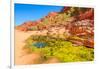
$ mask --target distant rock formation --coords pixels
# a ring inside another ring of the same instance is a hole
[[[27,21],[29,22],[24,22],[22,25],[16,26],[16,29],[23,31],[28,31],[28,28],[35,26],[35,25],[40,22],[36,21],[38,22],[32,21]]]

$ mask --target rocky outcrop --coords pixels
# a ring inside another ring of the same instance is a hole
[[[58,13],[56,12],[51,12],[45,17],[47,18],[56,16]]]
[[[94,37],[93,39],[94,35],[94,10],[91,8],[85,8],[81,9],[76,7],[75,8],[71,7],[65,7],[60,11],[62,12],[51,12],[46,16],[45,17],[40,19],[41,20],[34,21],[30,21],[26,22],[21,25],[17,26],[16,29],[23,31],[28,31],[35,30],[39,31],[46,30],[47,32],[45,34],[50,36],[60,38],[65,38],[63,39],[71,41],[74,44],[79,45],[83,45],[87,47],[94,48],[94,39],[93,41]],[[82,39],[80,39],[75,38],[77,39],[71,38],[71,37],[75,36],[80,38]],[[70,15],[70,16],[68,15],[69,13]],[[73,15],[74,14],[76,15]]]
[[[93,9],[89,9],[89,10],[84,13],[85,14],[80,14],[78,17],[79,20],[90,19],[92,19],[93,21],[94,17],[94,10]]]
[[[64,7],[61,12],[72,15],[73,17],[73,15],[79,20],[90,19],[94,19],[94,9],[92,8],[84,8],[72,7]]]
[[[85,19],[87,20],[83,20],[71,23],[70,26],[70,28],[68,28],[70,33],[74,35],[81,36],[87,36],[85,35],[89,36],[87,35],[93,35],[94,29],[93,25],[94,27],[93,20],[89,20]]]
[[[34,26],[38,24],[40,22],[38,21],[36,22],[30,21],[26,22],[25,21],[22,25],[16,26],[16,29],[23,31],[28,31],[29,28]]]

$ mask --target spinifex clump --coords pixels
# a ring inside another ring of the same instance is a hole
[[[61,39],[57,38],[53,38],[49,36],[35,36],[37,35],[33,36],[35,35],[31,36],[31,37],[27,39],[26,43],[26,47],[28,48],[33,52],[34,52],[38,51],[39,53],[39,51],[43,54],[46,59],[46,60],[50,58],[51,57],[56,57],[59,61],[64,62],[68,62],[83,61],[92,61],[94,57],[93,54],[94,56],[93,48],[88,48],[84,46],[78,46],[80,45],[74,46],[71,42]],[[41,41],[42,40],[42,42],[38,42]],[[31,42],[32,41],[34,42]]]

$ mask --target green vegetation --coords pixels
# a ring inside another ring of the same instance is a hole
[[[52,16],[45,18],[44,18],[42,22],[37,24],[37,25],[30,28],[28,29],[31,30],[40,30],[45,28],[49,28],[51,26],[57,26],[66,25],[68,22],[69,21],[73,20],[70,16],[65,13],[59,13],[59,14],[53,17]]]
[[[92,48],[88,48],[84,46],[72,46],[74,45],[70,42],[66,41],[62,39],[57,38],[57,39],[52,37],[46,36],[35,36],[33,35],[27,39],[26,42],[26,48],[29,48],[31,52],[39,52],[43,53],[43,55],[45,59],[46,60],[51,57],[55,57],[59,59],[59,61],[64,62],[69,62],[84,61],[92,61],[94,58],[94,52]]]
[[[70,16],[76,16],[87,11],[89,8],[84,8],[74,7],[70,7],[70,9],[66,11],[63,11],[64,14],[65,12],[68,16],[72,17]]]

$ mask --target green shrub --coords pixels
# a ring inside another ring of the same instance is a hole
[[[26,46],[28,49],[29,47],[32,52],[38,51],[39,53],[39,51],[45,54],[44,55],[44,56],[47,60],[48,58],[53,56],[57,58],[62,62],[69,62],[84,61],[92,61],[94,58],[94,49],[85,47],[86,46],[72,46],[74,45],[70,42],[60,39],[56,38],[58,39],[46,36],[32,36],[26,40]],[[46,44],[46,46],[44,47],[39,48],[33,45],[35,44],[32,44],[37,42],[45,42]]]

